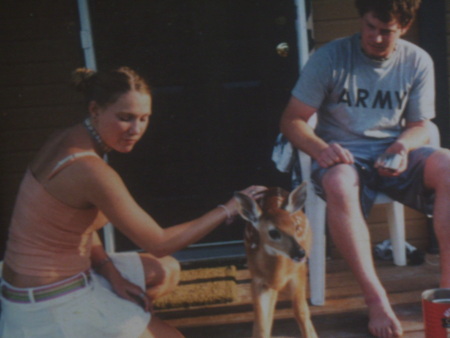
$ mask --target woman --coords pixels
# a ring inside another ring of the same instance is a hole
[[[74,72],[74,85],[86,95],[89,116],[84,122],[67,129],[50,138],[31,163],[21,184],[12,218],[3,268],[2,295],[2,314],[0,328],[0,337],[181,337],[180,332],[156,318],[151,318],[150,310],[152,300],[170,291],[177,285],[179,277],[179,263],[168,255],[197,241],[225,221],[238,213],[233,199],[192,221],[163,229],[134,201],[120,177],[102,158],[110,150],[126,153],[131,151],[146,130],[151,113],[151,96],[147,83],[130,68],[120,68],[110,72],[94,72],[83,68]],[[96,231],[105,225],[108,221],[147,253],[142,254],[132,253],[107,256]],[[242,191],[255,198],[266,188],[254,186]]]

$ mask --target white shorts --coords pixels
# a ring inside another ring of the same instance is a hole
[[[126,338],[139,337],[145,330],[150,320],[151,315],[143,310],[140,306],[119,297],[112,291],[108,282],[102,277],[92,272],[92,282],[89,286],[71,293],[46,301],[24,304],[13,302],[1,297],[2,310],[0,324],[0,337],[7,338],[74,338],[89,337]],[[125,278],[145,289],[145,277],[141,261],[137,252],[112,254],[111,257],[115,265]]]

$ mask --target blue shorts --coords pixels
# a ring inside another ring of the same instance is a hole
[[[368,217],[372,206],[378,192],[382,192],[397,201],[403,204],[426,214],[432,215],[434,202],[434,190],[427,189],[424,184],[424,169],[427,158],[438,149],[431,147],[421,147],[410,152],[408,156],[408,168],[400,175],[396,177],[388,177],[380,176],[374,164],[378,156],[382,154],[386,148],[386,145],[374,145],[370,147],[346,147],[354,156],[355,162],[352,166],[356,169],[359,175],[360,183],[360,196],[361,206],[364,216]],[[313,161],[312,168],[312,181],[315,186],[317,194],[326,200],[324,191],[321,185],[322,179],[328,168],[323,168],[318,165],[316,161]]]

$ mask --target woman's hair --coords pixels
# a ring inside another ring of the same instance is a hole
[[[77,68],[72,74],[72,85],[79,91],[83,93],[87,102],[95,101],[99,105],[103,107],[113,103],[122,95],[130,91],[135,91],[151,95],[151,92],[148,83],[138,74],[133,70],[127,67],[121,67],[110,71],[98,71],[98,72],[85,68]]]
[[[411,24],[414,19],[421,2],[421,0],[355,0],[355,5],[361,17],[365,15],[368,12],[372,11],[375,17],[381,21],[387,23],[394,19],[396,19],[403,29],[404,28]]]

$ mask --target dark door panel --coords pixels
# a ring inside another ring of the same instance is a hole
[[[233,192],[252,184],[277,185],[289,187],[289,179],[276,171],[270,159],[273,143],[278,131],[279,118],[298,75],[298,62],[295,26],[295,9],[293,0],[141,0],[132,2],[123,0],[91,0],[91,13],[98,68],[108,68],[125,65],[136,69],[148,79],[153,89],[153,113],[148,132],[131,154],[111,154],[110,161],[121,175],[138,203],[164,227],[196,217],[231,197]],[[206,242],[242,239],[242,228],[239,224],[231,227],[221,227],[205,238]],[[275,47],[285,41],[290,47],[288,57],[279,56]],[[131,245],[121,238],[118,244],[119,249],[127,248]]]

